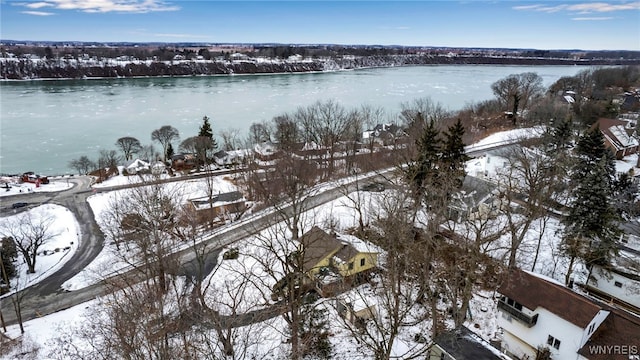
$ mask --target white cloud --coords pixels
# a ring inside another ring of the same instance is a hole
[[[161,0],[45,0],[40,2],[30,3],[18,3],[14,5],[20,5],[35,9],[46,7],[50,7],[62,10],[77,10],[89,13],[105,13],[110,12],[133,13],[142,13],[162,11],[176,11],[180,9],[178,6],[169,4]]]
[[[44,2],[36,2],[34,3],[29,3],[23,4],[27,7],[33,9],[38,9],[43,7],[47,7],[54,6],[50,3]]]
[[[22,11],[21,13],[29,15],[40,16],[48,16],[55,15],[55,14],[50,12],[36,11]]]
[[[598,21],[611,20],[615,18],[613,17],[575,17],[577,18],[573,18],[570,20],[579,21]]]
[[[532,5],[514,6],[513,10],[544,12],[551,13],[563,11],[570,12],[576,12],[581,14],[610,12],[621,11],[640,10],[640,1],[635,1],[633,2],[617,2],[613,3],[607,2],[588,2],[572,4],[545,5],[541,4]]]

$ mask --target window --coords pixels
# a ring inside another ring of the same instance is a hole
[[[622,283],[617,281],[615,281],[614,284],[614,286],[621,288],[622,287]]]
[[[348,270],[353,270],[354,265],[353,262],[350,262],[348,265]]]
[[[364,258],[360,260],[360,266],[365,266],[365,259]]]
[[[548,337],[547,343],[549,346],[553,346],[555,349],[559,349],[561,341],[557,339],[550,335]]]

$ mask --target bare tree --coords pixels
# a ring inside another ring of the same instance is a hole
[[[167,160],[167,149],[169,145],[174,141],[179,140],[179,131],[175,128],[169,125],[165,125],[155,130],[151,133],[151,140],[156,141],[160,143],[163,149],[163,161],[166,162]]]
[[[295,150],[297,145],[300,141],[300,130],[297,123],[287,114],[273,117],[275,128],[274,135],[275,141],[280,150],[287,152],[291,152]]]
[[[126,137],[122,137],[117,140],[115,144],[123,153],[124,157],[126,161],[131,160],[133,155],[141,150],[142,146],[139,140],[133,137],[128,136]]]
[[[441,256],[448,284],[443,291],[452,306],[452,313],[455,326],[459,326],[466,320],[470,301],[478,284],[486,289],[493,289],[496,283],[501,264],[490,256],[498,245],[498,241],[503,234],[505,226],[504,219],[499,216],[498,208],[499,204],[498,197],[491,195],[491,189],[495,188],[488,182],[479,179],[475,181],[465,180],[473,183],[474,190],[470,191],[466,186],[459,192],[453,194],[452,204],[460,209],[462,213],[459,218],[455,216],[445,224],[443,234],[450,240]],[[483,197],[474,197],[474,193],[484,194],[483,187],[487,190],[489,199]]]
[[[271,141],[271,130],[270,126],[265,122],[260,123],[254,123],[250,125],[249,132],[249,141],[251,145],[253,145],[264,142]]]
[[[334,174],[335,158],[338,147],[338,143],[343,140],[350,120],[355,114],[348,111],[341,105],[334,101],[327,101],[325,102],[317,102],[310,106],[305,108],[299,108],[294,115],[302,130],[302,136],[306,143],[314,143],[318,145],[325,151],[328,157],[323,160],[326,162],[326,170],[322,173],[325,180]]]
[[[152,144],[148,144],[150,145],[143,145],[140,150],[139,153],[140,158],[149,161],[155,161],[160,158],[159,157],[160,155],[156,150]],[[166,152],[165,150],[165,156],[162,158],[166,158]]]
[[[220,135],[222,139],[222,149],[228,151],[236,150],[238,148],[239,144],[238,136],[240,131],[237,129],[234,128],[220,131]]]
[[[506,153],[508,163],[498,176],[498,189],[502,202],[500,209],[507,222],[507,227],[510,237],[508,267],[516,267],[517,253],[532,225],[538,218],[550,216],[548,212],[553,205],[556,176],[554,169],[553,159],[523,146],[514,147]]]
[[[96,165],[93,161],[91,161],[88,157],[83,155],[80,158],[71,160],[69,163],[69,167],[73,168],[74,169],[80,174],[86,174],[90,172],[91,170],[95,169]]]
[[[105,180],[111,176],[118,173],[118,163],[120,160],[120,158],[115,150],[107,150],[103,149],[99,151],[98,165],[99,178],[98,181],[100,182]]]
[[[31,212],[26,212],[10,218],[3,222],[0,226],[0,232],[3,237],[10,237],[14,240],[17,250],[22,256],[28,268],[27,273],[35,273],[36,262],[38,253],[40,248],[57,235],[51,231],[54,220],[53,216],[41,215],[36,216]]]
[[[291,345],[290,358],[297,359],[313,354],[318,343],[316,337],[323,329],[305,329],[305,322],[311,317],[317,315],[319,304],[308,300],[309,292],[313,287],[313,282],[308,276],[309,265],[312,254],[306,246],[319,246],[320,240],[312,236],[303,235],[299,242],[292,238],[288,228],[280,223],[271,226],[255,236],[255,244],[257,248],[251,256],[258,266],[253,271],[264,275],[260,277],[252,277],[262,291],[263,301],[274,302],[273,309],[274,313],[282,316],[287,325],[287,329],[279,329],[280,334],[286,337]]]
[[[438,129],[442,128],[443,122],[450,114],[444,107],[442,104],[435,102],[430,98],[419,98],[412,101],[401,104],[401,110],[399,117],[402,124],[406,129],[412,141],[409,143],[415,143],[422,133],[425,127],[432,123]]]
[[[184,139],[180,145],[180,151],[195,154],[198,161],[198,166],[205,166],[208,164],[208,160],[212,154],[211,153],[215,148],[214,143],[210,137],[204,136],[195,136]]]
[[[253,165],[252,170],[246,173],[245,183],[258,202],[262,202],[266,206],[271,206],[277,217],[286,224],[292,234],[293,239],[297,239],[300,234],[301,225],[304,219],[304,215],[307,208],[307,199],[312,193],[312,187],[318,182],[318,171],[316,163],[312,159],[306,158],[301,159],[291,154],[285,154],[271,168],[263,169]]]
[[[508,76],[493,83],[491,87],[498,100],[511,111],[513,122],[514,126],[520,109],[528,109],[529,103],[534,99],[542,94],[544,89],[542,83],[542,79],[537,73],[527,72],[529,73],[513,74]]]

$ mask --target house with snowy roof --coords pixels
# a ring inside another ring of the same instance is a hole
[[[594,123],[593,128],[599,128],[603,135],[606,147],[612,150],[618,160],[637,152],[639,144],[638,139],[634,136],[635,130],[628,121],[615,119],[601,118]]]
[[[529,272],[513,268],[498,290],[500,297],[497,303],[498,313],[498,325],[502,332],[501,351],[516,359],[555,359],[628,360],[640,355],[640,318],[619,308],[578,293],[551,279]]]
[[[435,337],[433,344],[428,353],[427,360],[510,360],[511,358],[498,350],[464,326],[457,327],[459,328],[444,332]]]
[[[283,153],[279,150],[275,144],[269,141],[265,142],[262,142],[254,145],[254,154],[257,159],[264,161],[272,161],[278,158],[282,157]]]
[[[372,129],[365,130],[362,135],[363,143],[368,144],[371,146],[386,146],[395,144],[404,139],[409,139],[404,131],[404,130],[395,124],[391,123],[385,124],[378,124]]]
[[[618,247],[618,251],[615,257],[612,258],[610,264],[606,266],[595,264],[590,267],[589,275],[585,284],[585,288],[589,293],[602,299],[608,302],[613,302],[640,316],[640,233],[633,234],[627,233],[622,234]],[[632,223],[632,226],[637,228],[639,226]],[[626,231],[630,227],[624,227]]]
[[[210,197],[208,196],[192,199],[189,200],[189,207],[194,211],[199,222],[205,222],[226,215],[234,215],[243,213],[246,209],[246,200],[241,192],[237,191],[233,191],[231,192],[214,194]]]
[[[460,190],[452,195],[448,210],[448,215],[449,219],[457,222],[462,222],[467,220],[486,219],[495,215],[500,205],[500,200],[496,194],[496,185],[493,183],[482,178],[466,175]]]
[[[150,163],[147,162],[139,159],[134,159],[125,164],[124,169],[128,175],[135,175],[141,172],[148,171],[150,168]]]
[[[232,165],[236,164],[241,160],[239,155],[237,151],[229,151],[221,150],[213,153],[213,159],[217,166],[223,167]]]
[[[354,236],[343,234],[330,234],[315,226],[299,238],[301,250],[303,272],[314,282],[321,283],[325,277],[340,282],[346,278],[352,278],[365,273],[377,266],[378,262],[378,250],[374,245],[368,244]]]
[[[366,287],[367,285],[362,286],[345,292],[336,297],[335,301],[337,313],[344,319],[355,326],[360,327],[364,327],[366,321],[372,319],[377,316],[377,299],[365,290],[362,290],[362,287]]]

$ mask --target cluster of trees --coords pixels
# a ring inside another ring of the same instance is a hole
[[[151,140],[158,143],[162,148],[162,153],[157,152],[152,144],[144,145],[135,137],[127,136],[117,139],[115,145],[122,155],[120,156],[116,150],[100,150],[98,161],[94,161],[84,155],[69,162],[69,167],[74,169],[80,174],[96,173],[101,181],[118,172],[116,167],[123,162],[128,162],[136,156],[147,161],[161,161],[166,164],[170,164],[172,158],[175,153],[173,143],[180,139],[179,131],[172,126],[166,125],[152,131]],[[186,138],[180,143],[179,150],[186,153],[195,154],[200,164],[210,163],[212,153],[217,147],[217,142],[214,137],[209,118],[204,116],[198,135]]]

